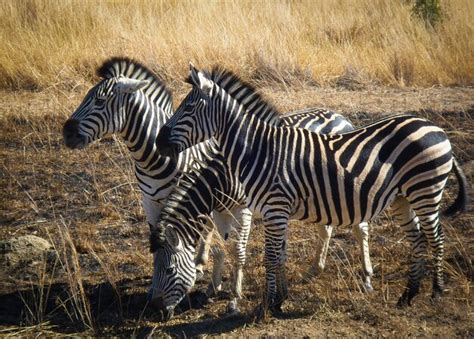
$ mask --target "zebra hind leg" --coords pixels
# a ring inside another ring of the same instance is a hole
[[[333,226],[328,226],[322,225],[324,226],[318,226],[317,229],[319,237],[318,236],[317,242],[316,253],[311,264],[309,271],[305,274],[304,279],[309,280],[317,276],[324,270],[331,236],[333,230]]]
[[[215,296],[216,292],[221,291],[222,287],[222,272],[224,264],[225,256],[225,252],[220,244],[215,244],[211,247],[211,251],[213,258],[213,269],[212,273],[211,280],[206,291],[206,294],[208,298]]]
[[[400,307],[410,306],[412,299],[419,293],[420,283],[422,277],[424,273],[424,257],[426,256],[427,244],[426,238],[423,232],[421,232],[420,227],[419,220],[409,203],[404,197],[398,197],[392,205],[392,209],[395,220],[400,226],[409,242],[411,247],[411,252],[409,266],[409,270],[407,286],[398,301],[397,306]]]
[[[363,269],[363,274],[364,288],[366,292],[373,292],[373,287],[371,282],[371,278],[373,274],[373,270],[370,257],[369,246],[369,234],[368,230],[369,228],[368,224],[364,222],[359,224],[352,227],[352,232],[359,244]]]
[[[208,262],[209,254],[214,230],[212,229],[203,231],[205,232],[199,241],[199,245],[197,253],[195,258],[196,270],[197,275],[196,280],[202,279],[204,274],[204,267]]]
[[[431,252],[433,263],[432,293],[431,297],[433,301],[437,301],[442,296],[444,289],[443,269],[444,243],[445,238],[439,216],[439,201],[431,199],[422,203],[418,203],[414,206],[415,212],[418,216],[421,228],[427,239]]]

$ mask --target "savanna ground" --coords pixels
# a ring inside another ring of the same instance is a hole
[[[366,335],[395,336],[474,336],[472,299],[474,239],[473,213],[466,213],[453,220],[442,219],[446,234],[446,296],[437,304],[430,303],[430,273],[429,266],[420,293],[412,307],[400,310],[394,306],[405,284],[409,249],[402,233],[387,214],[371,223],[371,255],[375,271],[372,294],[364,294],[360,282],[359,251],[349,229],[335,230],[325,272],[309,282],[302,279],[314,252],[316,235],[311,224],[291,222],[287,271],[291,289],[284,316],[255,324],[251,315],[262,295],[264,282],[262,228],[253,229],[249,246],[240,316],[224,317],[227,294],[221,293],[210,305],[196,305],[164,323],[157,312],[146,304],[146,292],[152,274],[151,255],[148,251],[148,231],[126,148],[117,140],[105,139],[81,151],[68,151],[62,143],[61,127],[94,81],[93,68],[106,58],[120,53],[137,58],[162,75],[173,91],[176,105],[189,88],[182,82],[189,59],[202,68],[220,62],[260,87],[282,112],[311,106],[328,108],[343,113],[358,126],[389,114],[408,112],[430,119],[447,131],[455,153],[467,174],[472,194],[474,147],[474,70],[473,27],[468,18],[474,9],[470,1],[441,1],[444,18],[432,28],[412,14],[410,1],[306,2],[211,3],[197,2],[110,2],[96,3],[21,1],[0,4],[2,46],[0,50],[0,148],[2,165],[0,170],[1,196],[0,239],[35,234],[55,244],[53,254],[38,258],[34,264],[5,271],[0,280],[0,335],[66,335],[71,333],[113,335],[209,335],[225,333],[233,335],[342,336]],[[450,180],[444,201],[451,202],[458,189],[455,180]],[[197,289],[205,287],[205,282],[199,282]]]

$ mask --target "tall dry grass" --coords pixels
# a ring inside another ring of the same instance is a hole
[[[47,88],[53,86],[72,87],[93,76],[93,68],[107,57],[119,54],[137,58],[152,66],[176,87],[186,73],[188,61],[193,61],[203,68],[219,62],[254,82],[313,83],[328,85],[348,82],[373,83],[408,86],[453,85],[474,85],[474,26],[471,20],[474,4],[471,0],[442,0],[443,20],[435,29],[428,27],[412,13],[413,0],[371,0],[347,1],[325,0],[291,1],[134,1],[62,1],[19,0],[0,2],[0,88]]]

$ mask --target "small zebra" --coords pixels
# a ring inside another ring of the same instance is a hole
[[[450,143],[444,131],[424,119],[406,115],[390,117],[350,132],[336,135],[319,134],[289,127],[276,127],[267,121],[278,118],[278,113],[263,97],[258,105],[267,105],[270,109],[257,112],[237,102],[225,89],[243,83],[231,72],[216,68],[210,73],[200,72],[191,65],[189,81],[194,87],[174,115],[161,130],[157,141],[160,145],[160,153],[172,155],[210,138],[215,138],[230,169],[243,185],[247,196],[247,203],[254,215],[262,217],[265,230],[265,244],[266,292],[260,312],[268,308],[273,312],[280,312],[282,303],[287,298],[287,283],[285,269],[288,226],[288,219],[298,219],[313,222],[318,225],[347,226],[369,221],[391,206],[396,220],[406,234],[412,248],[407,286],[398,301],[399,306],[410,305],[413,298],[418,294],[423,268],[423,257],[429,245],[433,259],[433,299],[438,299],[443,291],[443,274],[444,234],[439,219],[439,206],[448,176],[453,168],[459,184],[458,197],[444,213],[449,216],[465,209],[468,200],[466,179],[452,154]],[[163,265],[173,262],[177,267],[169,281],[184,277],[182,269],[193,264],[185,257],[191,246],[190,239],[176,227],[162,227],[162,247],[181,248],[163,260]],[[177,288],[166,293],[181,293]]]
[[[245,196],[240,200],[236,200],[227,195],[237,187],[241,187],[240,183],[230,171],[225,160],[217,154],[214,159],[210,159],[212,164],[202,165],[200,170],[195,170],[192,175],[188,174],[181,178],[170,195],[161,213],[159,225],[155,230],[163,230],[164,226],[181,228],[181,232],[185,233],[187,238],[194,240],[194,245],[203,231],[203,222],[211,211],[222,205],[229,210],[245,203]],[[154,232],[152,249],[157,252],[150,294],[154,304],[165,309],[164,315],[171,317],[173,309],[194,283],[195,279],[193,266],[185,269],[191,274],[181,278],[181,282],[172,281],[161,277],[173,271],[162,262],[170,257],[159,244],[164,235],[159,232]],[[349,131],[354,129],[352,125],[340,115],[326,110],[306,109],[283,115],[279,121],[279,126],[290,126],[315,130],[326,133]],[[242,294],[241,290],[244,266],[246,257],[245,252],[249,231],[241,232],[238,224],[232,226],[238,229],[233,250],[236,264],[232,289],[232,298],[227,307],[229,313],[238,312],[237,303]],[[366,223],[353,226],[353,232],[360,245],[364,274],[364,282],[367,290],[372,290],[371,282],[372,268],[370,260],[368,244],[368,227]],[[320,239],[311,269],[312,274],[324,268],[332,227],[327,225],[318,228]],[[218,257],[214,257],[214,267],[211,281],[206,293],[210,297],[215,291],[220,289],[224,256],[222,251]],[[227,240],[231,231],[231,221],[222,224],[230,225],[227,230],[219,229],[222,239]],[[181,293],[166,294],[166,290],[170,288],[174,289],[178,287],[182,288]],[[238,235],[245,235],[244,239]],[[166,295],[170,296],[164,301]],[[188,282],[183,285],[182,281]]]

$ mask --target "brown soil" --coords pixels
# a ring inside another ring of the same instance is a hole
[[[311,224],[292,222],[290,229],[289,260],[287,269],[290,285],[290,298],[284,305],[284,315],[255,324],[251,315],[260,300],[264,281],[262,228],[253,231],[249,245],[244,289],[245,297],[241,304],[242,316],[223,317],[228,295],[222,293],[211,303],[199,307],[191,297],[192,309],[186,310],[168,322],[161,322],[158,314],[146,304],[146,292],[152,272],[151,257],[148,251],[146,225],[126,148],[110,139],[99,142],[82,151],[67,151],[62,144],[61,125],[79,102],[84,92],[64,92],[49,90],[44,92],[1,92],[0,140],[1,170],[0,236],[2,240],[28,234],[37,235],[53,243],[59,255],[44,259],[44,265],[37,265],[34,272],[18,269],[0,277],[0,334],[62,334],[69,333],[138,336],[166,334],[180,336],[228,334],[232,335],[339,336],[474,336],[474,328],[472,303],[474,238],[473,213],[442,222],[447,235],[445,265],[447,291],[441,302],[432,305],[429,298],[431,292],[429,267],[420,294],[411,308],[397,309],[395,305],[405,283],[408,247],[400,230],[387,214],[371,223],[371,254],[375,272],[373,279],[375,292],[368,295],[362,291],[359,273],[360,265],[357,247],[349,229],[336,230],[329,253],[326,270],[316,279],[305,281],[301,277],[308,268],[313,253],[316,236]],[[438,88],[420,89],[374,88],[357,91],[316,88],[284,89],[267,88],[263,91],[284,111],[312,106],[327,107],[344,113],[356,124],[362,125],[386,114],[408,112],[431,119],[447,131],[456,154],[472,184],[474,157],[474,88]],[[93,329],[88,328],[79,313],[81,302],[73,302],[82,292],[84,305],[89,305]],[[451,180],[445,201],[451,201],[457,191],[456,181]],[[196,289],[203,289],[206,283],[200,282]],[[178,100],[186,93],[181,91]]]

